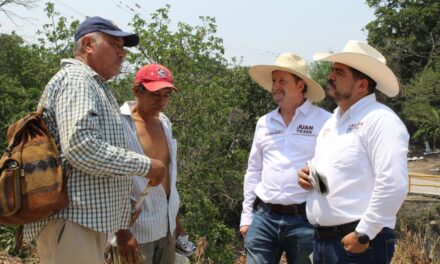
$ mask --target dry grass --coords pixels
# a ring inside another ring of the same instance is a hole
[[[440,245],[439,243],[440,239],[438,233],[434,237],[430,237],[426,235],[422,235],[421,233],[415,233],[407,228],[403,223],[400,232],[401,236],[397,243],[396,250],[393,259],[392,263],[395,264],[423,264],[440,263],[440,259],[437,259],[436,252],[440,251]]]

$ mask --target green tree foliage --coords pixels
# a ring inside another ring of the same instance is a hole
[[[4,150],[6,143],[6,130],[9,124],[17,120],[23,116],[28,112],[34,110],[37,103],[43,87],[47,81],[47,72],[45,72],[45,65],[38,52],[32,46],[25,45],[22,38],[14,34],[9,35],[5,34],[0,34],[0,45],[3,49],[0,49],[0,116],[1,114],[0,128],[2,132],[0,134],[1,150]]]
[[[311,63],[310,68],[310,75],[312,79],[316,81],[323,87],[324,91],[327,91],[327,86],[328,74],[330,73],[331,69],[331,64],[330,62],[320,61],[316,61]],[[318,105],[323,108],[330,112],[334,112],[333,111],[337,106],[335,102],[333,100],[326,96],[325,99],[317,104]]]
[[[366,3],[375,10],[376,19],[368,24],[366,28],[368,31],[368,42],[379,49],[386,57],[390,66],[400,78],[401,82],[404,84],[408,83],[414,76],[428,66],[433,58],[440,55],[439,44],[440,46],[440,2],[437,0],[367,0]]]
[[[0,130],[5,132],[8,125],[22,117],[27,113],[36,109],[41,94],[46,84],[59,68],[59,63],[60,59],[72,56],[72,48],[69,41],[79,21],[72,22],[68,27],[65,18],[55,12],[53,4],[47,2],[45,11],[47,16],[53,21],[59,21],[43,25],[43,30],[36,33],[42,36],[39,39],[39,44],[26,44],[21,37],[13,33],[9,35],[4,33],[0,35],[0,80],[0,114],[2,117],[0,123]],[[6,143],[5,139],[7,135],[3,132],[0,135],[0,150],[4,149]]]
[[[440,117],[439,119],[440,109],[440,59],[436,59],[438,60],[430,67],[416,76],[407,87],[405,91],[405,96],[406,100],[403,104],[403,115],[407,121],[411,132],[413,132],[412,136],[415,141],[430,140],[434,147],[436,147],[436,141],[440,135]]]
[[[375,9],[376,19],[367,25],[368,35],[368,42],[382,52],[387,59],[387,63],[399,77],[402,91],[399,97],[388,99],[380,95],[380,99],[387,102],[404,120],[408,127],[414,141],[420,141],[426,139],[434,142],[438,136],[436,118],[440,105],[439,99],[440,55],[440,2],[436,0],[366,0],[367,5]]]

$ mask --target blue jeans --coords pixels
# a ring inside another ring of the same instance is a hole
[[[294,216],[277,214],[267,205],[262,202],[254,212],[253,220],[245,237],[246,261],[247,264],[278,264],[283,252],[286,252],[286,256],[289,263],[305,264],[310,263],[309,255],[311,254],[313,245],[313,237],[314,231],[312,225],[309,224],[305,215],[298,215]]]
[[[386,264],[390,263],[393,255],[396,241],[394,230],[389,228],[385,228],[370,242],[369,247],[365,252],[357,254],[347,252],[342,245],[341,238],[319,239],[315,234],[313,244],[313,263],[316,264]]]

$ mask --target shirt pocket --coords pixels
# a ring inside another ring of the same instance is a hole
[[[365,158],[364,153],[363,146],[359,135],[355,133],[349,133],[351,134],[346,134],[342,136],[337,140],[339,142],[335,146],[335,154],[331,157],[335,159],[333,164],[337,168],[359,168],[359,163]]]

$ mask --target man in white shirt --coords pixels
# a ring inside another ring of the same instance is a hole
[[[327,181],[328,193],[324,195],[314,188],[309,179],[309,168],[304,166],[299,173],[298,182],[304,188],[310,191],[307,201],[307,215],[309,222],[315,226],[314,249],[314,263],[390,263],[394,251],[395,239],[394,230],[397,213],[406,196],[408,183],[407,158],[409,135],[403,123],[391,109],[376,101],[375,92],[376,88],[389,97],[396,96],[400,90],[396,75],[385,65],[385,58],[374,48],[364,43],[356,41],[349,41],[342,52],[333,54],[315,54],[313,59],[332,62],[332,70],[328,77],[328,94],[338,105],[332,116],[325,124],[318,136],[315,154],[311,164],[319,175]]]
[[[256,128],[252,148],[250,152],[247,171],[244,180],[244,192],[243,211],[241,217],[240,232],[245,238],[246,255],[247,263],[279,263],[282,253],[285,252],[289,263],[310,263],[309,256],[312,250],[313,229],[306,219],[305,210],[305,204],[307,192],[300,187],[295,179],[297,172],[307,161],[313,157],[316,139],[317,135],[325,121],[329,118],[330,113],[312,104],[321,100],[325,97],[322,87],[308,76],[308,66],[306,61],[297,55],[290,53],[280,54],[274,65],[257,65],[250,68],[249,72],[251,77],[261,86],[272,93],[273,100],[278,104],[277,108],[259,119]]]
[[[131,148],[136,152],[161,161],[165,164],[166,172],[161,184],[155,187],[148,187],[148,193],[141,205],[142,212],[129,230],[119,230],[116,234],[118,248],[113,248],[114,258],[114,263],[175,264],[175,251],[176,231],[180,234],[184,232],[177,217],[180,201],[176,187],[177,165],[176,160],[177,148],[176,141],[173,137],[170,120],[162,112],[166,106],[173,91],[178,91],[173,84],[173,78],[169,69],[159,64],[150,64],[143,67],[137,72],[133,89],[136,101],[125,102],[121,108],[122,124],[126,137]],[[133,177],[131,197],[136,201],[140,200],[148,184],[148,179],[140,177]],[[143,260],[138,262],[138,258]]]

